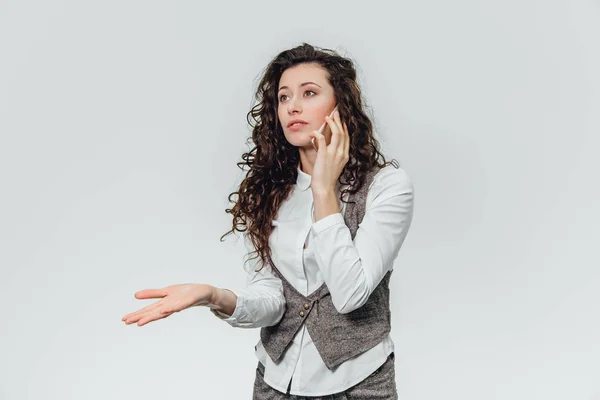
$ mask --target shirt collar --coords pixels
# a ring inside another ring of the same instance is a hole
[[[311,175],[308,174],[302,171],[298,165],[297,168],[298,174],[297,178],[296,183],[299,189],[303,191],[307,190],[310,186],[311,180]]]
[[[311,180],[311,175],[308,174],[302,171],[299,165],[298,164],[297,169],[298,173],[296,183],[297,187],[302,191],[303,191],[307,190],[310,186]],[[335,189],[335,190],[337,194],[341,190],[341,186],[339,182],[336,182]]]

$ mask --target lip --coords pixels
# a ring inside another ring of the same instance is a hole
[[[296,131],[303,130],[309,124],[300,124],[296,125],[293,125],[288,128],[288,129],[292,131]]]
[[[294,119],[290,121],[289,122],[287,126],[287,127],[291,127],[291,125],[297,122],[299,122],[305,124],[309,124],[305,121],[300,119]]]

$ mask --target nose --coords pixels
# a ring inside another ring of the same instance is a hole
[[[290,99],[287,106],[288,112],[289,115],[297,113],[301,111],[301,108],[298,103],[300,103],[299,102],[293,99]]]

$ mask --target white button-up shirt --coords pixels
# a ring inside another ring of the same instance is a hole
[[[339,200],[339,183],[336,192],[341,212],[330,215],[315,222],[313,196],[310,187],[311,176],[298,169],[297,182],[290,195],[281,205],[276,218],[272,223],[274,229],[269,239],[273,262],[289,283],[305,296],[310,294],[326,281],[334,305],[340,313],[348,313],[362,306],[387,272],[392,269],[411,222],[413,211],[413,185],[405,171],[388,165],[376,174],[368,191],[365,214],[353,241],[343,218],[346,203]],[[264,382],[285,394],[291,381],[290,393],[295,395],[318,396],[341,392],[359,383],[384,363],[389,354],[394,350],[394,344],[389,335],[378,345],[346,361],[332,370],[328,369],[321,358],[304,323],[277,364],[272,361],[259,340],[256,346],[255,356],[265,367]],[[236,308],[230,317],[211,308],[214,314],[234,327],[255,328],[274,325],[281,319],[285,308],[282,283],[266,266],[257,273],[258,259],[249,261],[245,268],[248,274],[246,288],[235,292],[237,296]],[[245,247],[249,252],[255,250],[250,241],[244,234]]]

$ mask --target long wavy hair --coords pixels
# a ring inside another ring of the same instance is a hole
[[[338,179],[341,186],[340,200],[346,203],[342,198],[345,193],[354,194],[363,186],[366,173],[373,168],[392,164],[398,169],[397,160],[387,162],[379,150],[379,144],[373,134],[373,124],[365,112],[361,91],[357,83],[357,75],[353,62],[333,50],[320,48],[304,43],[299,46],[280,52],[266,67],[255,94],[256,105],[247,113],[247,120],[252,129],[250,141],[255,145],[250,151],[242,154],[243,162],[237,162],[239,168],[247,172],[238,189],[229,195],[228,200],[235,205],[225,211],[233,216],[232,229],[224,234],[220,240],[235,231],[244,232],[255,248],[256,257],[260,256],[261,266],[258,271],[267,264],[273,266],[269,238],[274,228],[272,223],[283,201],[287,198],[296,182],[300,157],[298,148],[287,141],[278,118],[278,87],[281,76],[286,69],[304,63],[316,63],[328,72],[328,81],[334,89],[334,93],[341,120],[346,122],[350,138],[349,159]]]

